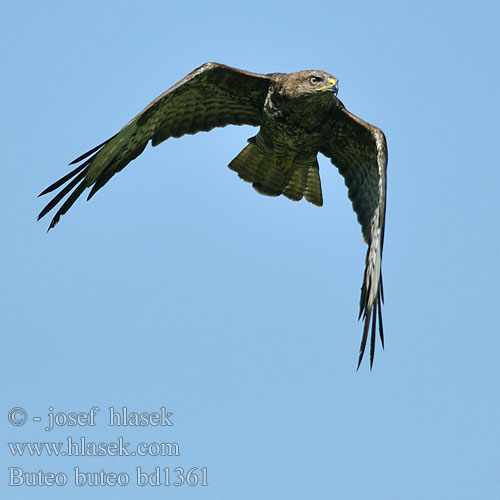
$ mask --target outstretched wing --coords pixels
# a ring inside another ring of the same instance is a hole
[[[86,188],[92,188],[87,199],[91,198],[111,177],[142,153],[149,141],[155,146],[170,137],[177,137],[231,124],[240,125],[244,124],[259,125],[270,80],[269,76],[248,72],[216,63],[206,63],[189,74],[152,102],[115,135],[103,143],[74,160],[70,165],[82,162],[79,166],[43,191],[40,196],[62,187],[58,194],[48,203],[38,216],[39,219],[48,213],[67,196],[50,223],[49,228],[53,228]]]
[[[348,188],[348,195],[352,203],[362,230],[365,241],[368,245],[363,283],[361,290],[359,319],[363,316],[364,326],[359,355],[358,369],[363,357],[371,323],[370,368],[373,364],[377,323],[382,346],[384,342],[381,308],[383,297],[381,266],[385,221],[387,149],[385,137],[382,131],[355,116],[345,109],[339,100],[338,105],[332,113],[327,129],[327,139],[320,150],[339,170]]]

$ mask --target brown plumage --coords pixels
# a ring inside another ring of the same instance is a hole
[[[113,137],[74,160],[71,164],[81,163],[75,169],[43,191],[41,195],[62,188],[38,215],[40,219],[62,202],[51,221],[49,229],[53,228],[83,192],[90,187],[88,200],[117,173],[143,152],[149,141],[155,146],[169,138],[210,130],[215,127],[246,124],[261,127],[257,134],[229,165],[243,180],[251,183],[259,193],[271,196],[283,195],[294,201],[304,198],[319,207],[323,203],[317,155],[320,151],[330,159],[342,175],[368,247],[360,303],[360,314],[365,319],[358,363],[359,367],[363,357],[371,324],[370,367],[373,363],[377,325],[383,347],[384,342],[381,309],[383,299],[381,265],[385,219],[387,149],[385,137],[381,130],[363,121],[347,111],[336,95],[338,86],[336,77],[322,71],[310,70],[291,73],[256,74],[216,63],[206,63],[193,71],[152,102]]]

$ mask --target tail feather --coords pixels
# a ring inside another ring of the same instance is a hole
[[[307,178],[306,187],[304,191],[304,195],[307,201],[319,206],[322,206],[323,202],[322,195],[321,183],[319,173],[319,165],[316,159],[314,166],[309,167],[307,174]]]
[[[297,201],[303,198],[319,206],[322,206],[322,197],[318,163],[316,158],[297,158],[285,161],[279,161],[272,153],[261,150],[251,138],[248,145],[227,166],[232,170],[236,172],[241,179],[251,183],[256,191],[263,195],[276,196],[282,194],[292,200]]]
[[[265,181],[270,169],[272,168],[272,162],[266,155],[258,154],[258,149],[255,147],[253,147],[249,156],[249,162],[255,161],[257,165],[254,178],[251,180],[253,188],[262,194],[273,195],[273,192],[268,190],[266,192]],[[277,193],[274,195],[278,195],[281,193]]]
[[[257,178],[262,178],[264,173],[258,174],[258,170],[263,162],[263,158],[253,158],[251,162],[246,159],[246,155],[250,151],[244,151],[248,148],[246,148],[239,154],[243,154],[242,158],[239,157],[236,159],[228,166],[238,173],[239,177],[248,182],[253,182]],[[237,165],[237,169],[233,168]],[[237,163],[233,163],[237,160],[238,159]]]
[[[251,154],[253,148],[253,144],[248,144],[239,154],[239,155],[230,162],[228,166],[231,170],[237,172],[239,177],[247,182],[253,182],[256,178],[258,169],[262,161],[262,157]]]
[[[282,166],[271,161],[269,166],[267,162],[265,165],[267,172],[262,181],[258,182],[254,182],[253,187],[261,194],[272,196],[276,196],[281,195],[286,184],[286,179],[285,181],[286,173]]]
[[[307,178],[307,171],[304,169],[294,169],[293,173],[289,182],[285,188],[283,194],[290,199],[296,201],[302,199]]]

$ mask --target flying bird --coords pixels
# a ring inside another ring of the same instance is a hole
[[[363,316],[364,323],[357,368],[361,364],[370,332],[370,369],[373,364],[377,326],[382,346],[384,342],[381,308],[383,297],[381,266],[385,222],[387,147],[384,132],[349,112],[337,97],[338,79],[321,70],[308,70],[287,74],[283,73],[257,74],[217,63],[206,63],[190,73],[153,101],[111,138],[75,159],[70,165],[79,164],[76,168],[44,190],[39,196],[61,189],[39,214],[40,219],[62,202],[50,222],[49,229],[53,228],[85,190],[90,188],[87,201],[116,174],[142,153],[150,140],[154,147],[171,137],[178,137],[232,124],[259,126],[258,132],[228,166],[260,193],[269,196],[283,195],[292,200],[305,199],[319,207],[323,203],[317,156],[321,152],[337,167],[344,180],[365,241],[368,245],[360,302],[359,320]]]

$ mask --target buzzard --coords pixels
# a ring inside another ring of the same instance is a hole
[[[357,367],[361,365],[370,329],[370,368],[373,364],[377,326],[383,347],[384,342],[381,309],[383,298],[381,266],[385,219],[387,148],[383,132],[349,112],[337,97],[338,81],[334,76],[319,70],[309,70],[292,73],[257,74],[217,63],[206,63],[190,73],[153,101],[115,135],[70,163],[80,165],[44,190],[41,196],[61,188],[39,215],[40,219],[62,202],[51,221],[48,229],[52,229],[86,189],[90,188],[88,200],[116,174],[142,153],[150,140],[154,147],[170,137],[178,137],[232,124],[260,126],[258,133],[248,140],[248,144],[228,165],[240,178],[251,183],[259,193],[271,196],[283,195],[292,200],[304,199],[318,206],[323,204],[317,156],[318,151],[329,158],[343,176],[367,246],[363,284],[361,290],[359,319],[363,317],[364,325]]]

